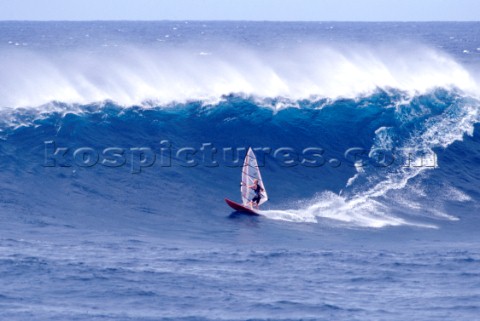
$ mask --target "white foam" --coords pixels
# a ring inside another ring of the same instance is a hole
[[[83,104],[111,100],[125,106],[138,105],[147,102],[158,104],[196,100],[216,101],[225,94],[237,93],[257,97],[282,97],[293,101],[315,97],[333,98],[346,97],[352,98],[371,93],[378,88],[394,88],[415,94],[439,87],[449,88],[454,87],[473,92],[478,86],[467,70],[448,55],[438,51],[416,45],[412,48],[408,47],[370,48],[363,46],[336,47],[316,44],[292,48],[288,52],[246,48],[218,49],[214,47],[198,49],[143,49],[137,48],[105,49],[97,52],[78,51],[43,54],[32,52],[22,48],[2,49],[0,84],[0,107],[36,107],[52,101]]]
[[[446,197],[459,202],[467,202],[472,201],[472,197],[458,189],[453,187],[451,187],[445,192],[447,192]]]
[[[326,220],[331,221],[333,225],[338,224],[351,227],[380,228],[391,226],[396,226],[407,225],[428,228],[437,228],[431,224],[411,222],[399,217],[389,214],[389,210],[386,206],[372,198],[358,197],[351,199],[329,192],[324,192],[313,199],[305,206],[299,206],[299,208],[284,210],[271,210],[261,211],[261,214],[271,219],[293,222],[315,223],[328,224]]]

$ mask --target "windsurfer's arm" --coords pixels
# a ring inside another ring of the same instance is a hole
[[[242,182],[240,182],[241,187],[242,186],[247,186],[245,187],[253,189],[254,187],[254,185],[248,185]]]

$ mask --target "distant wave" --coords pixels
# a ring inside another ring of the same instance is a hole
[[[276,50],[229,46],[228,49],[205,48],[201,50],[172,48],[158,49],[124,48],[115,52],[112,48],[97,52],[84,49],[44,53],[32,52],[21,48],[1,49],[0,107],[35,107],[55,101],[71,104],[87,104],[109,100],[123,106],[141,105],[154,106],[193,101],[217,102],[224,96],[232,94],[262,99],[269,98],[279,98],[292,101],[321,99],[354,98],[364,95],[370,95],[379,89],[388,90],[393,88],[412,95],[425,93],[435,88],[455,88],[471,93],[479,89],[475,77],[467,69],[445,53],[423,46],[396,45],[375,48],[363,45],[340,46],[317,44],[305,45],[286,50]]]

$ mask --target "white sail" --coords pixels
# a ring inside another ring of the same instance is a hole
[[[255,179],[258,179],[258,184],[264,189],[260,193],[261,198],[259,204],[260,205],[264,203],[268,200],[268,196],[262,179],[256,158],[253,149],[249,148],[245,158],[242,170],[242,176],[241,193],[243,205],[247,206],[251,202],[255,195],[254,190],[249,186],[252,186]]]

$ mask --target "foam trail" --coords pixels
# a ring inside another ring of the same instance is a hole
[[[322,98],[355,97],[373,92],[378,88],[393,88],[413,94],[424,92],[437,87],[450,88],[454,87],[473,92],[477,86],[471,74],[448,55],[426,47],[404,48],[398,45],[394,48],[372,48],[352,45],[348,47],[315,44],[297,47],[287,53],[283,51],[232,47],[228,49],[208,50],[209,55],[200,54],[198,50],[182,48],[147,49],[137,48],[122,48],[122,52],[63,52],[43,54],[21,50],[0,49],[3,58],[0,64],[0,107],[34,107],[54,101],[76,104],[85,104],[110,100],[125,106],[145,104],[163,105],[171,103],[196,100],[215,102],[223,96],[233,93],[257,97],[280,97],[292,100]]]
[[[270,219],[287,221],[292,222],[316,223],[356,227],[381,228],[389,226],[399,226],[406,225],[427,228],[436,228],[436,225],[408,221],[390,214],[388,208],[380,202],[372,199],[365,199],[357,198],[352,200],[342,196],[330,192],[326,192],[319,195],[314,199],[310,201],[308,205],[298,209],[278,210],[270,210],[262,211],[261,214]]]

